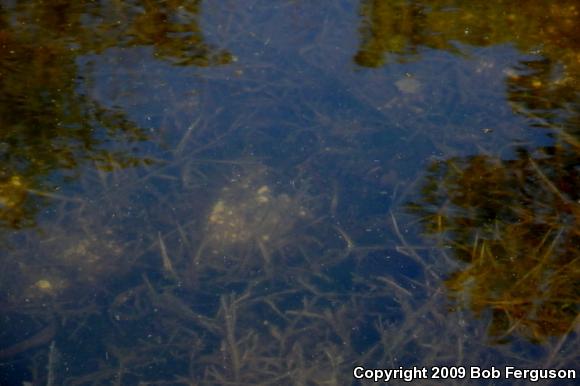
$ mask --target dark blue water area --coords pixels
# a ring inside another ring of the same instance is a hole
[[[548,128],[537,127],[538,119],[522,113],[506,100],[506,80],[518,72],[518,63],[538,59],[506,44],[477,48],[456,43],[461,55],[423,47],[409,60],[392,59],[380,68],[362,68],[353,62],[357,49],[357,6],[346,1],[331,5],[254,2],[249,13],[244,2],[203,4],[201,23],[208,42],[230,52],[234,61],[215,67],[178,66],[158,58],[149,47],[113,48],[76,59],[80,74],[78,92],[107,109],[119,112],[142,131],[141,140],[109,141],[102,126],[103,150],[125,152],[150,161],[103,171],[90,162],[79,167],[78,177],[61,186],[54,204],[39,215],[39,231],[19,232],[10,240],[26,248],[15,254],[21,258],[33,251],[33,266],[43,272],[26,285],[28,289],[63,268],[76,291],[47,299],[38,314],[23,316],[22,330],[1,343],[6,347],[25,340],[46,325],[39,322],[57,315],[59,330],[49,338],[59,350],[57,383],[70,377],[78,382],[137,384],[146,380],[180,383],[189,378],[204,384],[224,384],[214,371],[235,384],[241,372],[251,374],[260,366],[272,366],[272,373],[306,360],[340,369],[342,380],[351,378],[345,371],[360,362],[373,367],[399,368],[421,364],[501,366],[539,366],[558,355],[543,346],[520,337],[498,343],[487,336],[491,314],[487,309],[477,315],[457,306],[448,295],[445,280],[463,266],[439,240],[422,234],[418,219],[405,206],[423,194],[421,182],[434,162],[484,155],[503,161],[515,159],[518,148],[533,149],[553,145]],[[31,352],[37,354],[34,368],[46,372],[46,345],[21,352],[7,367],[0,384],[19,384],[34,377],[27,362]],[[229,246],[232,229],[217,226],[240,218],[218,218],[226,212],[240,213],[247,226]],[[260,201],[278,204],[265,211],[254,204]],[[564,355],[571,355],[568,340],[561,340]],[[250,211],[261,216],[262,221],[248,220]],[[54,259],[59,254],[80,262]],[[244,359],[251,365],[233,370]]]
[[[525,59],[510,45],[481,48],[458,47],[465,55],[461,57],[445,52],[425,49],[420,52],[421,60],[393,64],[377,69],[358,68],[351,64],[353,50],[343,49],[332,62],[317,61],[312,51],[301,52],[300,47],[275,42],[289,37],[275,34],[261,38],[246,31],[247,42],[238,40],[228,48],[235,54],[236,62],[216,68],[178,67],[153,58],[152,51],[146,48],[114,49],[80,60],[78,65],[90,72],[92,97],[109,107],[121,108],[136,123],[147,130],[158,145],[144,144],[147,153],[174,165],[170,174],[178,176],[184,161],[175,159],[191,153],[191,159],[233,161],[240,157],[254,157],[291,181],[299,173],[308,177],[321,194],[340,193],[336,224],[355,234],[356,244],[369,245],[388,242],[392,235],[385,221],[402,184],[417,178],[432,160],[456,156],[467,157],[487,150],[505,159],[513,158],[515,146],[541,146],[551,143],[543,131],[530,127],[530,121],[515,114],[505,100],[505,79],[514,63]],[[410,78],[418,83],[419,91],[406,89],[396,83]],[[154,204],[156,197],[143,194],[135,204],[145,206]],[[394,269],[406,276],[416,276],[415,269],[402,265]],[[159,193],[169,193],[162,182],[151,188]],[[202,133],[192,141],[185,141],[189,131]],[[181,146],[182,154],[176,155],[172,150]],[[298,37],[306,42],[310,36],[306,34]]]
[[[503,158],[513,157],[512,145],[516,141],[533,147],[548,144],[547,131],[531,127],[532,122],[514,114],[510,106],[505,103],[505,78],[510,70],[510,64],[524,59],[510,47],[495,47],[479,49],[462,59],[443,52],[425,52],[421,61],[391,65],[382,69],[329,69],[295,52],[285,52],[268,45],[252,63],[236,63],[219,68],[199,69],[175,67],[152,58],[147,49],[110,50],[100,57],[88,58],[99,69],[94,72],[94,96],[105,105],[122,107],[139,125],[162,137],[169,147],[178,143],[186,129],[200,120],[215,127],[216,132],[236,128],[224,146],[230,151],[247,152],[276,161],[291,154],[307,153],[327,147],[355,145],[365,149],[365,153],[375,158],[394,153],[393,149],[421,147],[421,143],[433,139],[412,137],[417,128],[432,127],[433,136],[444,136],[450,146],[461,141],[467,142],[459,149],[455,146],[453,155],[477,154],[486,143],[504,143]],[[420,83],[421,90],[416,97],[397,90],[395,83],[409,76]],[[254,136],[249,143],[240,143],[235,134],[249,135]],[[413,151],[414,155],[439,152],[428,149]],[[484,130],[492,134],[481,138],[486,141],[475,141]],[[290,145],[282,140],[294,137]],[[343,60],[348,63],[349,56],[343,55]],[[483,74],[478,80],[474,74]],[[448,156],[443,149],[441,156]]]
[[[352,51],[344,50],[332,63],[317,62],[308,51],[304,54],[288,45],[278,47],[271,41],[266,44],[255,37],[250,41],[238,42],[229,49],[236,54],[237,62],[217,68],[176,67],[153,58],[151,50],[145,48],[111,49],[101,55],[83,58],[78,64],[90,73],[92,97],[106,106],[119,108],[156,140],[138,144],[143,153],[174,165],[172,173],[177,177],[189,153],[192,159],[233,161],[241,157],[254,157],[290,180],[299,172],[328,194],[330,183],[341,196],[339,208],[348,207],[341,221],[359,223],[351,227],[373,228],[372,224],[359,224],[365,216],[387,212],[407,183],[417,178],[431,161],[456,156],[466,157],[485,151],[505,159],[513,158],[517,147],[536,147],[551,143],[545,131],[530,127],[530,122],[515,113],[505,101],[505,79],[514,63],[525,59],[510,46],[479,48],[462,47],[464,58],[440,51],[424,50],[421,61],[397,63],[378,69],[357,68],[351,64]],[[417,82],[419,90],[406,90],[397,83],[410,79]],[[369,232],[359,232],[364,239]],[[180,155],[172,152],[179,147]]]

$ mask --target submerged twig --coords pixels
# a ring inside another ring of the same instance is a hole
[[[541,170],[535,161],[531,158],[527,159],[534,170],[538,175],[542,181],[546,184],[550,191],[551,191],[557,195],[563,202],[570,202],[571,200],[563,195],[561,191],[557,188]]]
[[[225,296],[221,296],[221,308],[224,314],[226,338],[226,343],[229,350],[231,360],[233,368],[234,378],[235,383],[238,384],[240,379],[241,359],[235,335],[236,317],[236,310],[235,301],[232,300],[228,301]]]
[[[49,350],[47,369],[47,381],[46,386],[53,386],[55,377],[55,368],[58,362],[59,354],[55,344],[54,339],[51,343]]]
[[[397,250],[412,258],[424,268],[428,272],[434,277],[438,278],[438,276],[417,253],[414,252],[412,247],[409,245],[399,229],[398,223],[392,211],[389,211],[392,221],[393,227],[397,236],[403,245],[403,249],[398,247],[397,246]],[[407,253],[402,252],[404,248]]]
[[[180,281],[177,273],[174,268],[170,258],[167,252],[167,249],[163,240],[160,232],[158,232],[158,237],[161,253],[162,261],[164,272],[169,279],[172,279],[178,282]]]

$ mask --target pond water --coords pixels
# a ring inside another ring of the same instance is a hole
[[[394,384],[524,384],[541,378],[544,384],[574,384],[578,366],[580,255],[580,56],[580,6],[571,0],[550,4],[536,0],[517,5],[499,1],[284,1],[76,1],[40,2],[7,1],[0,12],[0,385],[374,385],[365,375]],[[394,370],[383,374],[361,369]]]

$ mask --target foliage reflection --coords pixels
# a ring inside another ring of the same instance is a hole
[[[77,59],[83,55],[102,52],[112,47],[152,46],[155,56],[180,65],[194,64],[204,66],[229,62],[232,58],[228,53],[217,50],[204,42],[197,20],[200,6],[198,1],[186,2],[181,1],[155,4],[148,2],[32,1],[15,3],[0,10],[0,68],[2,79],[0,86],[0,155],[0,227],[20,228],[34,225],[37,213],[58,190],[63,181],[72,179],[87,162],[104,171],[147,163],[148,159],[137,151],[135,143],[148,139],[144,131],[126,118],[124,111],[104,107],[81,90],[87,76],[81,72]]]

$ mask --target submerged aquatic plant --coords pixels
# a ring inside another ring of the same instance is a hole
[[[457,304],[470,308],[479,316],[488,310],[491,314],[490,335],[501,341],[517,333],[541,343],[549,337],[567,334],[576,324],[579,311],[580,291],[578,285],[580,278],[580,205],[579,201],[580,177],[572,169],[574,154],[564,152],[558,156],[534,156],[523,150],[515,160],[503,161],[487,156],[476,156],[465,159],[453,159],[433,164],[423,186],[421,199],[408,206],[419,215],[427,233],[437,236],[443,245],[453,250],[456,257],[464,263],[445,282]]]

